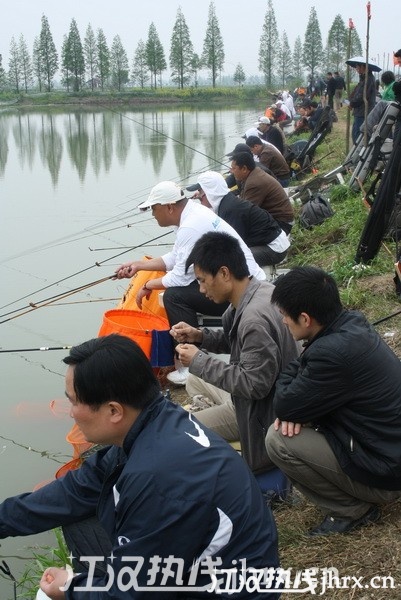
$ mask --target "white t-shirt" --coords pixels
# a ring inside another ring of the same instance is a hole
[[[243,241],[236,231],[225,221],[208,208],[197,203],[189,199],[181,215],[180,224],[176,229],[176,239],[172,251],[162,256],[162,258],[166,266],[167,273],[162,279],[163,287],[185,286],[189,285],[195,278],[193,267],[189,268],[187,273],[185,273],[185,267],[186,261],[196,241],[204,234],[210,231],[217,231],[227,233],[239,240],[242,249],[244,253],[250,274],[259,280],[266,280],[266,273],[257,264],[250,250]]]

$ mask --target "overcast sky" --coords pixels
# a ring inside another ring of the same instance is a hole
[[[0,52],[3,56],[3,67],[8,71],[8,58],[10,42],[13,35],[16,40],[23,34],[31,51],[34,38],[40,33],[42,13],[47,16],[57,51],[60,52],[64,34],[68,33],[72,17],[76,19],[82,41],[89,22],[96,33],[97,28],[103,28],[110,48],[114,36],[119,34],[131,64],[138,40],[146,41],[150,24],[154,22],[168,61],[170,46],[170,40],[178,8],[181,7],[192,38],[195,52],[201,53],[207,23],[209,0],[113,0],[109,2],[101,0],[15,0],[3,4],[0,15]],[[224,73],[232,75],[237,64],[241,63],[247,75],[258,74],[258,53],[264,18],[267,8],[267,0],[214,0],[215,7],[223,39],[226,59]],[[366,0],[274,0],[274,7],[279,33],[286,31],[291,49],[298,34],[303,40],[312,5],[316,8],[324,46],[327,39],[328,31],[336,15],[340,14],[347,25],[349,18],[353,19],[364,49],[366,48],[367,17]],[[371,0],[371,10],[369,56],[387,68],[387,57],[390,52],[390,69],[392,69],[392,52],[401,48],[400,13],[396,0]]]

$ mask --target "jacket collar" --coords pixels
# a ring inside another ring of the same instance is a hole
[[[123,450],[128,456],[136,439],[147,425],[157,417],[165,406],[167,401],[164,395],[161,392],[157,397],[148,404],[141,412],[124,439],[123,446]]]

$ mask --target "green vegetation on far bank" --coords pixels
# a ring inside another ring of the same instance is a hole
[[[123,104],[127,105],[160,104],[166,105],[171,104],[203,103],[208,104],[215,103],[222,104],[226,107],[233,105],[250,104],[257,105],[262,113],[267,104],[272,103],[272,95],[262,86],[224,87],[203,87],[199,86],[182,89],[166,87],[156,89],[146,88],[133,88],[122,91],[102,91],[82,90],[78,92],[67,92],[63,90],[55,90],[51,92],[36,92],[26,93],[0,92],[0,105],[11,104],[21,106],[35,106],[79,104],[92,105]]]

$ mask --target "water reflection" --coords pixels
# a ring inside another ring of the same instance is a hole
[[[111,169],[114,157],[121,166],[125,166],[130,156],[130,166],[134,173],[139,154],[142,162],[149,160],[151,169],[157,177],[161,173],[169,147],[172,147],[177,173],[184,180],[192,171],[195,155],[200,154],[208,158],[211,164],[222,159],[228,134],[224,121],[224,111],[176,110],[172,111],[148,110],[139,111],[108,109],[89,110],[79,108],[67,111],[49,110],[4,113],[0,115],[0,176],[5,173],[9,156],[9,143],[10,125],[18,155],[18,160],[21,168],[34,169],[37,148],[43,165],[49,171],[53,185],[57,188],[64,152],[68,155],[70,163],[82,183],[87,176],[89,164],[96,176]],[[241,111],[234,118],[240,122],[242,118]]]

